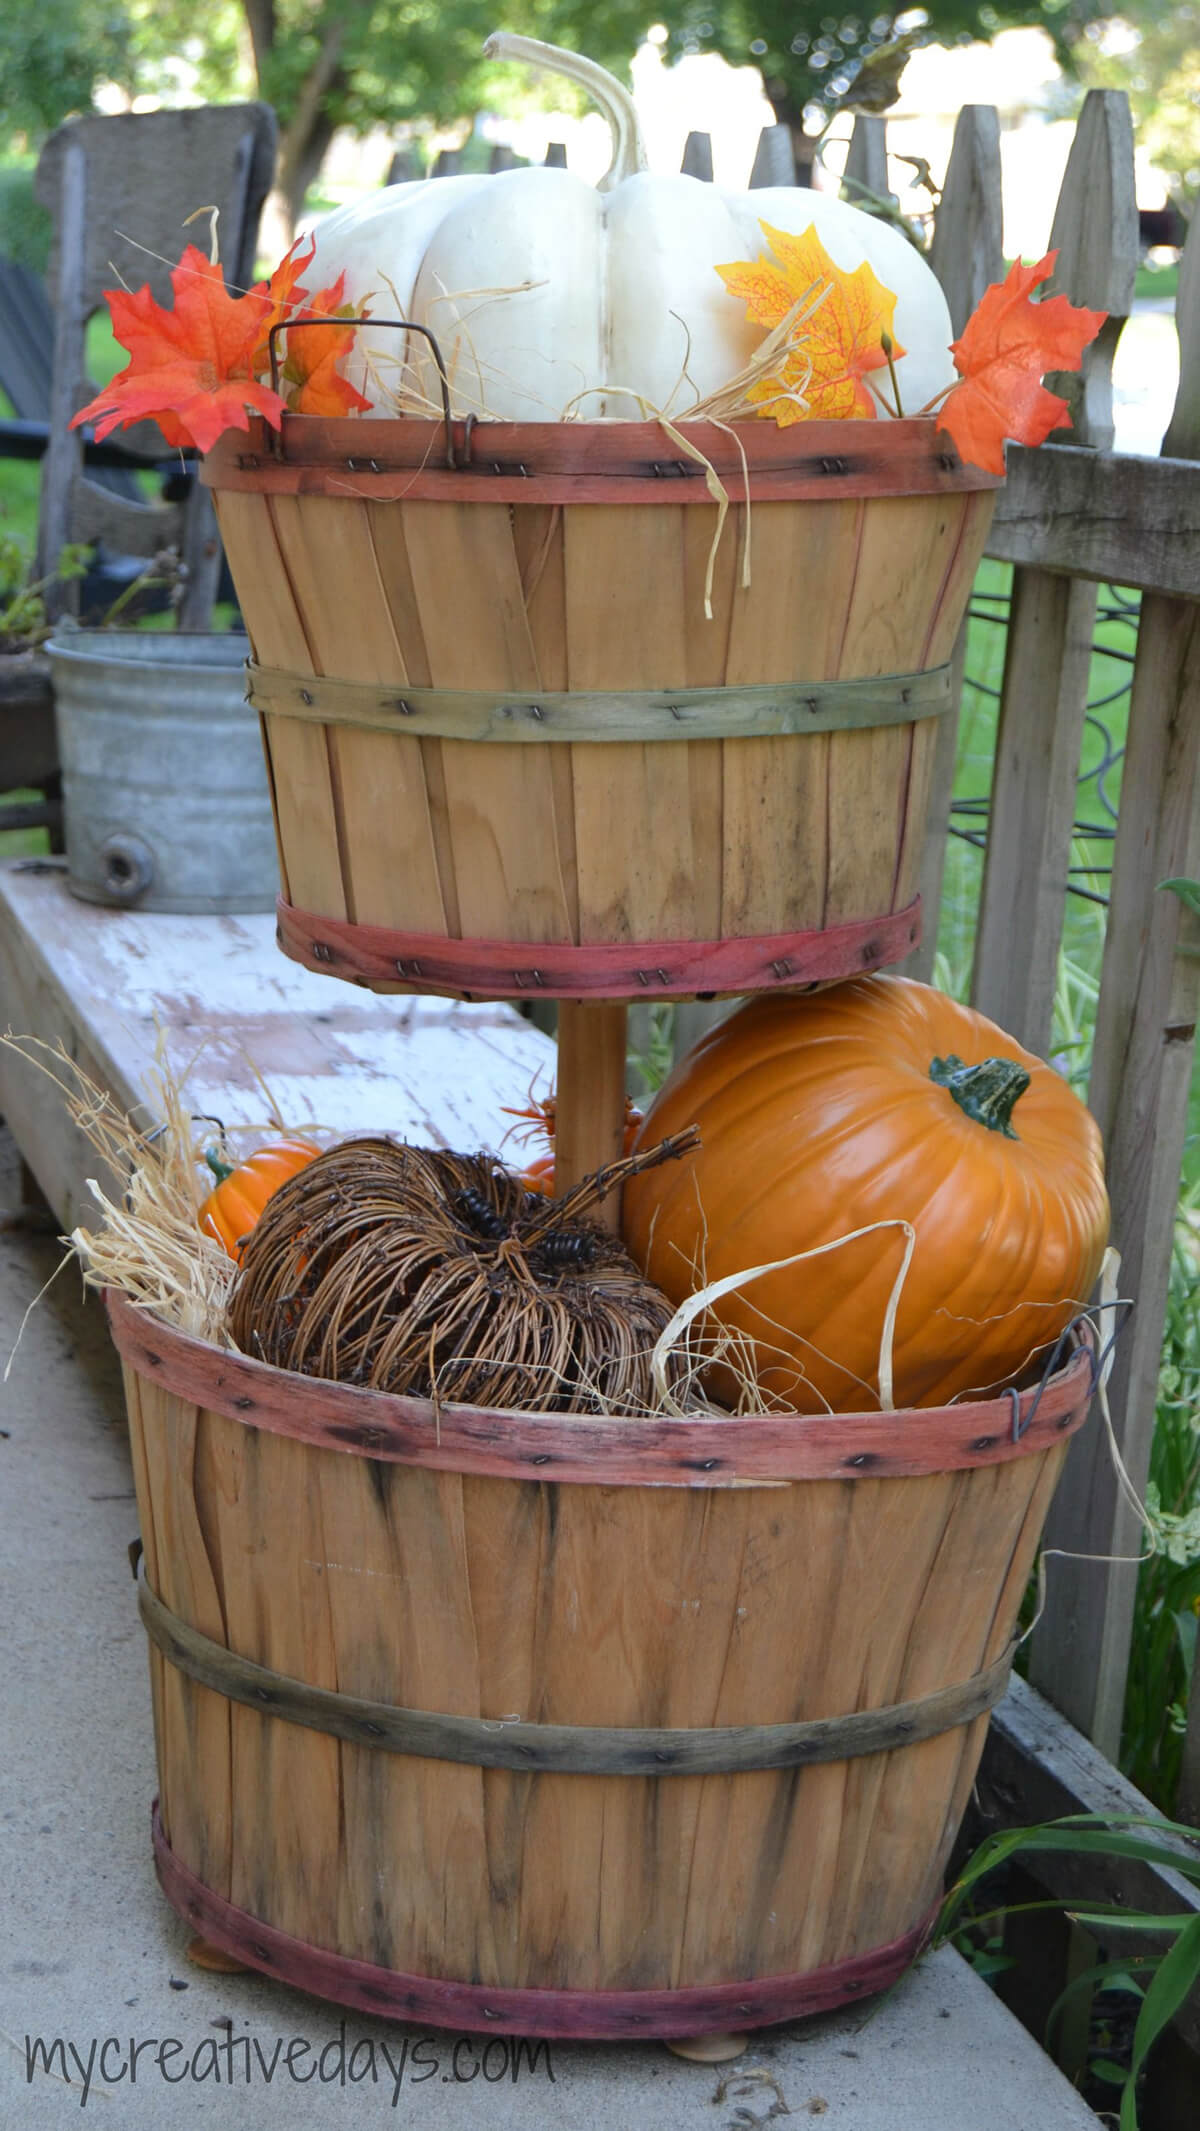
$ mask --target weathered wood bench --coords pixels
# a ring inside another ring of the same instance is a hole
[[[221,918],[145,915],[99,909],[72,898],[60,870],[38,861],[15,861],[0,870],[0,1027],[60,1044],[125,1108],[149,1125],[144,1083],[160,1032],[176,1069],[193,1060],[186,1083],[194,1111],[219,1116],[230,1126],[270,1122],[267,1088],[288,1128],[323,1127],[336,1134],[384,1131],[430,1144],[469,1149],[497,1145],[510,1123],[501,1106],[523,1103],[532,1080],[553,1076],[553,1049],[544,1036],[504,1005],[468,1005],[439,1000],[384,998],[309,974],[277,952],[271,915]],[[27,1163],[65,1231],[93,1206],[86,1179],[96,1173],[96,1156],[67,1119],[56,1087],[30,1064],[0,1046],[0,1106]]]
[[[509,1122],[502,1111],[553,1065],[553,1046],[509,1007],[379,997],[306,973],[277,953],[272,918],[170,918],[93,909],[70,898],[60,870],[22,861],[0,869],[0,1025],[62,1046],[125,1106],[136,1109],[161,1031],[173,1061],[195,1060],[189,1079],[195,1108],[235,1124],[266,1119],[261,1073],[286,1123],[410,1133],[426,1143],[496,1146]],[[910,2122],[935,2131],[1083,2131],[1096,2120],[1062,2076],[958,1956],[945,1948],[874,2005],[756,2037],[740,2067],[683,2066],[646,2047],[554,2050],[555,2083],[529,2080],[521,2095],[521,2122],[533,2128],[562,2123],[564,2101],[594,2093],[598,2077],[625,2120],[682,2130],[721,2085],[730,2120],[760,2122],[777,2099],[793,2112],[838,2110],[861,2131]],[[115,1570],[133,1519],[124,1434],[101,1425],[111,1409],[81,1366],[69,1404],[49,1389],[58,1330],[43,1311],[33,1320],[15,1364],[5,1417],[29,1487],[54,1496],[65,1565],[33,1626],[45,1645],[40,1658],[26,1644],[12,1736],[38,1743],[50,1734],[46,1702],[61,1700],[59,1655],[82,1608],[103,1658],[104,1704],[89,1735],[89,1785],[102,1784],[116,1733],[142,1743],[137,1774],[149,1791],[149,1721],[142,1664],[123,1666],[133,1590]],[[232,2014],[239,2032],[301,2019],[288,1993],[264,2003],[260,1978],[206,1976],[182,1963],[184,1936],[154,1889],[139,1817],[108,1813],[100,1837],[71,1812],[50,1874],[33,1848],[14,1903],[22,1918],[19,1952],[57,1963],[53,2032],[107,2030],[116,2020],[113,1976],[143,2011],[119,2017],[136,2032],[165,2033],[168,1963],[190,1979],[189,2020]],[[0,1109],[64,1229],[88,1211],[96,1157],[66,1121],[58,1091],[23,1059],[0,1045]],[[89,1885],[108,1864],[105,1905],[120,1882],[123,1929],[114,1945],[110,1913],[103,1922],[104,1963],[90,1953],[94,1921],[63,1905],[62,1884]],[[326,2100],[291,2087],[255,2102],[255,2122],[318,2123]],[[37,1790],[48,1823],[84,1776],[71,1765],[57,1789],[14,1757],[15,1780]],[[1,1565],[20,1558],[21,1484],[0,1493]],[[7,1349],[44,1269],[4,1302],[0,1251],[0,1340]],[[46,2023],[22,1970],[7,2027],[19,2034]],[[337,2029],[331,2010],[304,2000],[302,2028],[318,2050]],[[83,1491],[75,1471],[100,1444],[104,1466]],[[140,1960],[147,1944],[161,1948],[150,1978]]]

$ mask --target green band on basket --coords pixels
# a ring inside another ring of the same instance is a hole
[[[141,1561],[137,1567],[139,1611],[148,1634],[170,1664],[217,1693],[280,1720],[315,1729],[368,1748],[477,1766],[532,1772],[654,1776],[715,1774],[806,1766],[900,1749],[970,1722],[990,1709],[1005,1692],[1015,1644],[975,1676],[912,1701],[836,1717],[773,1725],[656,1729],[547,1724],[506,1717],[489,1719],[404,1708],[321,1688],[244,1659],[179,1619],[152,1593]]]
[[[951,697],[949,664],[922,672],[814,683],[659,691],[496,693],[360,683],[263,667],[247,661],[247,700],[261,713],[323,724],[343,724],[422,737],[485,742],[644,743],[653,741],[751,738],[853,730],[913,723],[946,711]]]

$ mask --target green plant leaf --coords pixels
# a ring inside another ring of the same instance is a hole
[[[1105,2083],[1124,2087],[1127,2076],[1125,2067],[1108,2060],[1098,2059],[1089,2061],[1088,2070],[1092,2077]]]
[[[1098,1963],[1081,1971],[1064,1987],[1046,2015],[1044,2034],[1045,2047],[1053,2055],[1052,2040],[1059,2021],[1068,2001],[1084,1989],[1097,1994],[1109,1991],[1125,1991],[1141,1999],[1145,1994],[1145,1981],[1131,1973],[1132,1964],[1110,1960]],[[1156,1964],[1148,1957],[1144,1959],[1148,1971]]]
[[[1131,2065],[1121,2105],[1120,2131],[1138,2131],[1135,2090],[1137,2077],[1151,2047],[1200,1979],[1200,1915],[1195,1915],[1180,1932],[1175,1944],[1163,1958],[1147,1991],[1140,2010],[1134,2033]]]
[[[1196,1911],[1190,1910],[1179,1913],[1133,1912],[1111,1905],[1067,1906],[1054,1904],[1064,1908],[1064,1912],[1071,1920],[1089,1927],[1102,1927],[1107,1930],[1133,1930],[1139,1932],[1157,1932],[1178,1933],[1196,1917]]]
[[[1200,882],[1186,877],[1178,877],[1165,880],[1157,885],[1158,891],[1168,890],[1174,893],[1189,911],[1200,916]]]

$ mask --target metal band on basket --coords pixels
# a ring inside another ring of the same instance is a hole
[[[484,1719],[394,1706],[318,1687],[242,1658],[178,1618],[150,1589],[141,1559],[137,1566],[139,1612],[148,1635],[172,1665],[221,1695],[279,1719],[336,1736],[357,1745],[395,1753],[517,1771],[644,1776],[695,1775],[798,1768],[906,1747],[970,1722],[994,1706],[1005,1692],[1015,1645],[975,1676],[911,1701],[842,1716],[787,1724],[659,1729],[546,1724],[515,1719]]]
[[[247,660],[247,701],[260,713],[322,724],[342,724],[409,735],[491,743],[632,743],[787,736],[910,724],[946,712],[951,702],[951,670],[948,664],[920,672],[785,685],[700,688],[665,691],[495,693],[357,682],[266,667]]]

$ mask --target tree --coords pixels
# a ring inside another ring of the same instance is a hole
[[[1099,0],[928,0],[920,7],[848,4],[838,9],[825,0],[701,0],[680,0],[680,12],[661,17],[672,30],[669,49],[673,57],[694,51],[716,51],[734,66],[758,65],[777,121],[791,127],[799,171],[811,165],[814,138],[823,119],[839,108],[883,110],[893,101],[900,66],[889,66],[883,49],[898,43],[900,61],[919,43],[988,42],[1000,29],[1033,24],[1046,30],[1066,64],[1086,20],[1102,11]]]
[[[1090,25],[1079,48],[1079,74],[1088,85],[1121,88],[1129,93],[1137,135],[1183,208],[1200,196],[1200,0],[1179,0],[1168,6],[1161,0],[1131,0],[1121,8],[1119,22]]]
[[[70,111],[88,108],[96,84],[103,79],[123,79],[131,64],[132,22],[119,0],[97,6],[92,0],[38,0],[36,7],[0,10],[0,107],[6,136],[43,133]]]

